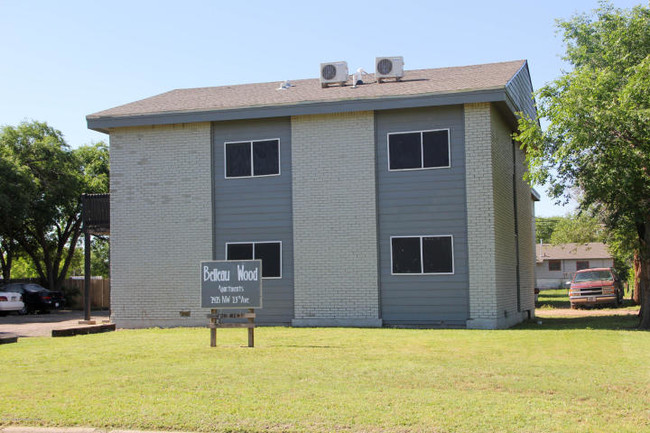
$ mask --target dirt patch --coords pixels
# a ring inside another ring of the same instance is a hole
[[[536,309],[535,312],[536,317],[543,318],[572,317],[583,317],[606,316],[614,316],[637,315],[639,314],[639,307],[629,307],[627,308],[621,308],[617,309],[607,308],[585,308],[575,309],[567,308],[545,309]]]
[[[14,334],[21,338],[26,337],[51,337],[53,329],[63,329],[80,326],[79,321],[84,320],[84,315],[83,311],[71,310],[62,310],[60,311],[53,311],[48,314],[24,315],[25,316],[11,315],[0,317],[0,333],[7,333]],[[91,320],[95,321],[98,325],[108,321],[109,316],[107,311],[94,311],[91,315]]]

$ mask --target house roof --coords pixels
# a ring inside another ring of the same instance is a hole
[[[593,243],[570,243],[554,245],[550,244],[536,244],[536,252],[537,262],[540,263],[544,261],[570,259],[576,260],[587,259],[608,259],[613,258],[609,252],[607,245],[599,242]]]
[[[526,60],[434,69],[406,70],[400,82],[390,81],[379,84],[373,77],[358,87],[336,85],[322,89],[319,79],[307,79],[291,81],[291,88],[280,90],[278,82],[186,89],[179,89],[88,115],[87,120],[89,128],[105,132],[111,127],[129,126],[270,117],[281,115],[316,114],[328,112],[399,108],[410,106],[445,105],[450,103],[499,101],[508,104],[512,112],[523,111],[533,116],[536,114],[532,98],[532,88]]]

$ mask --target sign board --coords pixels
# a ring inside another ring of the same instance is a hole
[[[262,308],[262,260],[241,260],[239,261],[209,261],[201,262],[201,307],[215,309],[245,309]]]

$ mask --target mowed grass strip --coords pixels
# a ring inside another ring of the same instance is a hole
[[[257,328],[255,349],[247,348],[245,329],[218,330],[218,348],[210,348],[208,329],[124,330],[112,333],[65,338],[23,338],[17,344],[0,346],[0,358],[4,372],[0,387],[0,425],[83,426],[126,429],[242,432],[246,431],[309,432],[351,431],[378,432],[633,432],[650,431],[650,333],[630,330],[553,329],[535,323],[504,331],[372,329],[319,329]]]
[[[541,317],[547,316],[552,312],[551,316],[558,317],[563,316],[576,318],[581,316],[589,322],[589,315],[607,316],[616,321],[615,316],[626,315],[624,314],[638,315],[640,307],[634,304],[632,300],[628,298],[624,299],[622,305],[603,304],[592,306],[581,306],[578,311],[571,309],[569,300],[568,289],[540,290],[536,304],[536,316]],[[618,329],[619,326],[613,326],[612,320],[602,319],[596,319],[592,321],[595,328],[606,329]],[[627,327],[627,320],[625,320],[620,327]],[[585,311],[585,315],[580,313]]]
[[[541,309],[560,308],[570,308],[570,303],[568,293],[568,289],[550,289],[546,290],[541,290],[539,294],[536,307]]]

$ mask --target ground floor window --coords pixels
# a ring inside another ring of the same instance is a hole
[[[281,278],[282,262],[282,243],[277,241],[271,242],[238,242],[226,243],[226,260],[262,260],[262,278]]]
[[[551,271],[561,271],[561,260],[549,260],[548,263],[548,270]]]
[[[588,269],[590,268],[589,263],[589,261],[577,261],[576,264],[576,270],[581,270]]]
[[[391,265],[393,274],[454,274],[453,245],[453,235],[438,235],[436,236],[409,236],[391,237]]]

